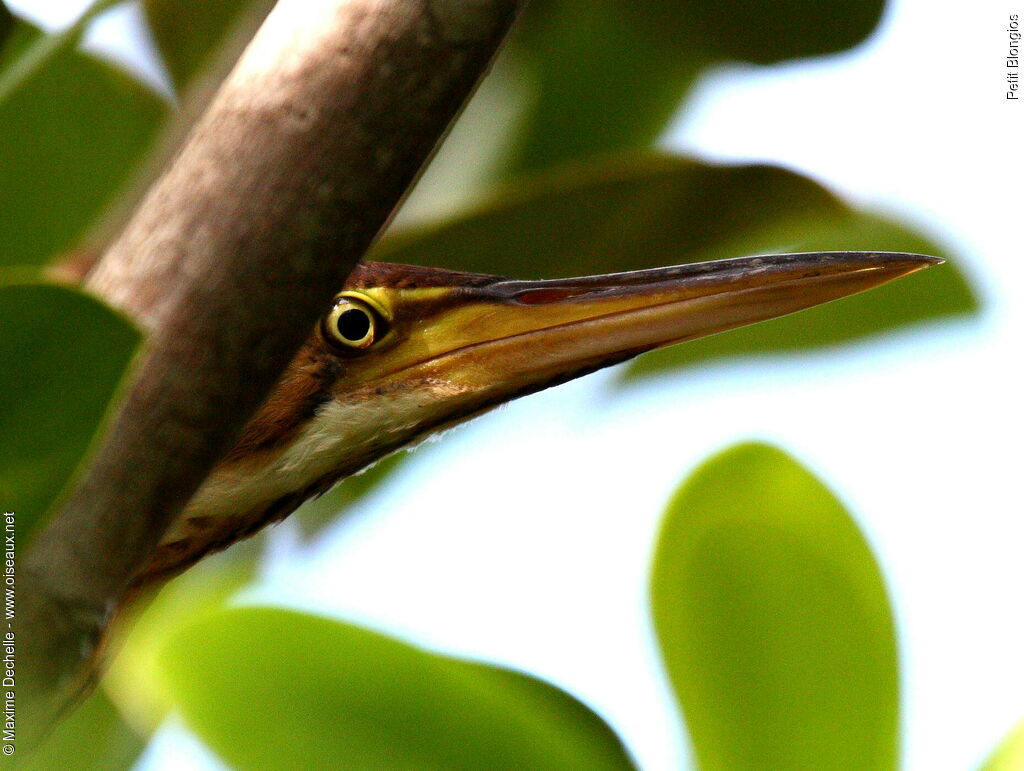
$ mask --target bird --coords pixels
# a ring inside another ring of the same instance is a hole
[[[365,261],[357,265],[261,407],[243,429],[237,441],[177,517],[131,583],[136,590],[158,586],[206,556],[285,518],[303,503],[386,456],[508,402],[660,348],[780,316],[869,289],[943,261],[909,252],[815,252],[734,258],[581,278],[526,280],[443,269]]]

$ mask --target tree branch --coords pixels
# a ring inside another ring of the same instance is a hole
[[[90,674],[96,646],[130,579],[151,554],[163,533],[269,391],[351,269],[373,241],[492,58],[521,4],[512,0],[281,0],[187,139],[178,157],[158,180],[88,281],[93,291],[149,328],[150,335],[124,400],[81,483],[22,563],[19,621],[22,684],[29,680],[31,721],[38,726],[69,704]]]

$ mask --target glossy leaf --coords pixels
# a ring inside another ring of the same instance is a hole
[[[621,149],[647,147],[661,134],[701,70],[720,62],[736,60],[763,64],[842,51],[860,42],[877,26],[885,0],[846,0],[825,4],[802,0],[732,0],[713,4],[699,0],[610,0],[593,4],[578,0],[544,0],[529,5],[506,55],[519,62],[525,76],[533,84],[532,111],[520,141],[519,168],[534,169]]]
[[[436,226],[397,234],[383,240],[372,256],[376,259],[432,265],[525,278],[552,277],[604,273],[770,252],[849,249],[915,251],[942,256],[943,250],[925,238],[878,215],[854,211],[821,186],[793,172],[767,165],[719,166],[671,156],[638,155],[553,175],[513,188],[468,215]],[[894,328],[976,311],[978,302],[953,261],[874,291],[794,315],[641,356],[627,372],[634,377],[723,357],[778,350],[805,350],[878,334]]]
[[[1020,721],[1000,744],[990,758],[985,762],[979,771],[1021,771],[1024,767],[1024,721]]]
[[[180,91],[190,85],[216,59],[228,38],[237,32],[240,22],[255,29],[255,17],[265,14],[272,4],[266,0],[221,0],[215,3],[204,0],[143,0],[143,8],[155,41],[176,87]]]
[[[239,769],[293,769],[297,761],[309,768],[369,768],[619,769],[633,768],[616,736],[595,714],[556,688],[526,675],[437,655],[368,630],[296,612],[265,608],[241,608],[216,613],[187,628],[168,646],[163,657],[168,684],[188,725],[232,766]]]
[[[126,771],[134,767],[145,745],[144,739],[127,723],[102,689],[98,689],[57,726],[41,746],[23,754],[15,755],[14,767],[20,771],[52,771],[56,769],[74,769],[78,771]]]
[[[0,497],[17,515],[18,549],[24,548],[33,530],[59,494],[87,450],[140,337],[126,319],[84,293],[66,287],[44,284],[10,284],[0,286],[0,402],[0,437]]]
[[[839,501],[814,476],[777,448],[753,443],[736,446],[713,457],[694,472],[670,502],[658,540],[650,585],[655,629],[670,680],[685,718],[701,769],[895,769],[898,756],[898,680],[895,630],[883,579],[864,538]]]
[[[0,92],[0,212],[0,265],[41,265],[60,252],[71,249],[127,185],[167,114],[167,105],[143,85],[107,63],[76,50],[71,43],[41,39],[30,26],[18,22],[16,58],[0,62],[5,83]],[[31,66],[25,64],[25,57],[32,57]]]

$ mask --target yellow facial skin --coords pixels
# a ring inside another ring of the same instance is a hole
[[[363,302],[377,314],[378,337],[372,346],[354,352],[326,333],[324,338],[345,356],[345,375],[335,383],[338,398],[370,386],[383,387],[423,379],[445,380],[488,399],[520,393],[531,386],[654,349],[797,311],[870,288],[921,269],[938,261],[914,255],[865,253],[818,253],[739,259],[605,276],[537,282],[503,280],[481,287],[394,289],[383,286],[348,290],[338,298]]]
[[[370,262],[359,267],[225,460],[217,467],[161,542],[151,563],[135,580],[139,587],[169,577],[205,555],[288,515],[308,498],[396,450],[510,400],[651,350],[789,313],[872,288],[940,261],[917,255],[881,253],[818,253],[747,258],[577,279],[524,281]]]

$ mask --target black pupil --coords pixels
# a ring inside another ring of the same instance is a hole
[[[341,337],[349,341],[358,342],[364,339],[370,331],[371,323],[370,317],[365,311],[357,309],[349,309],[340,314],[337,320],[337,329]]]

